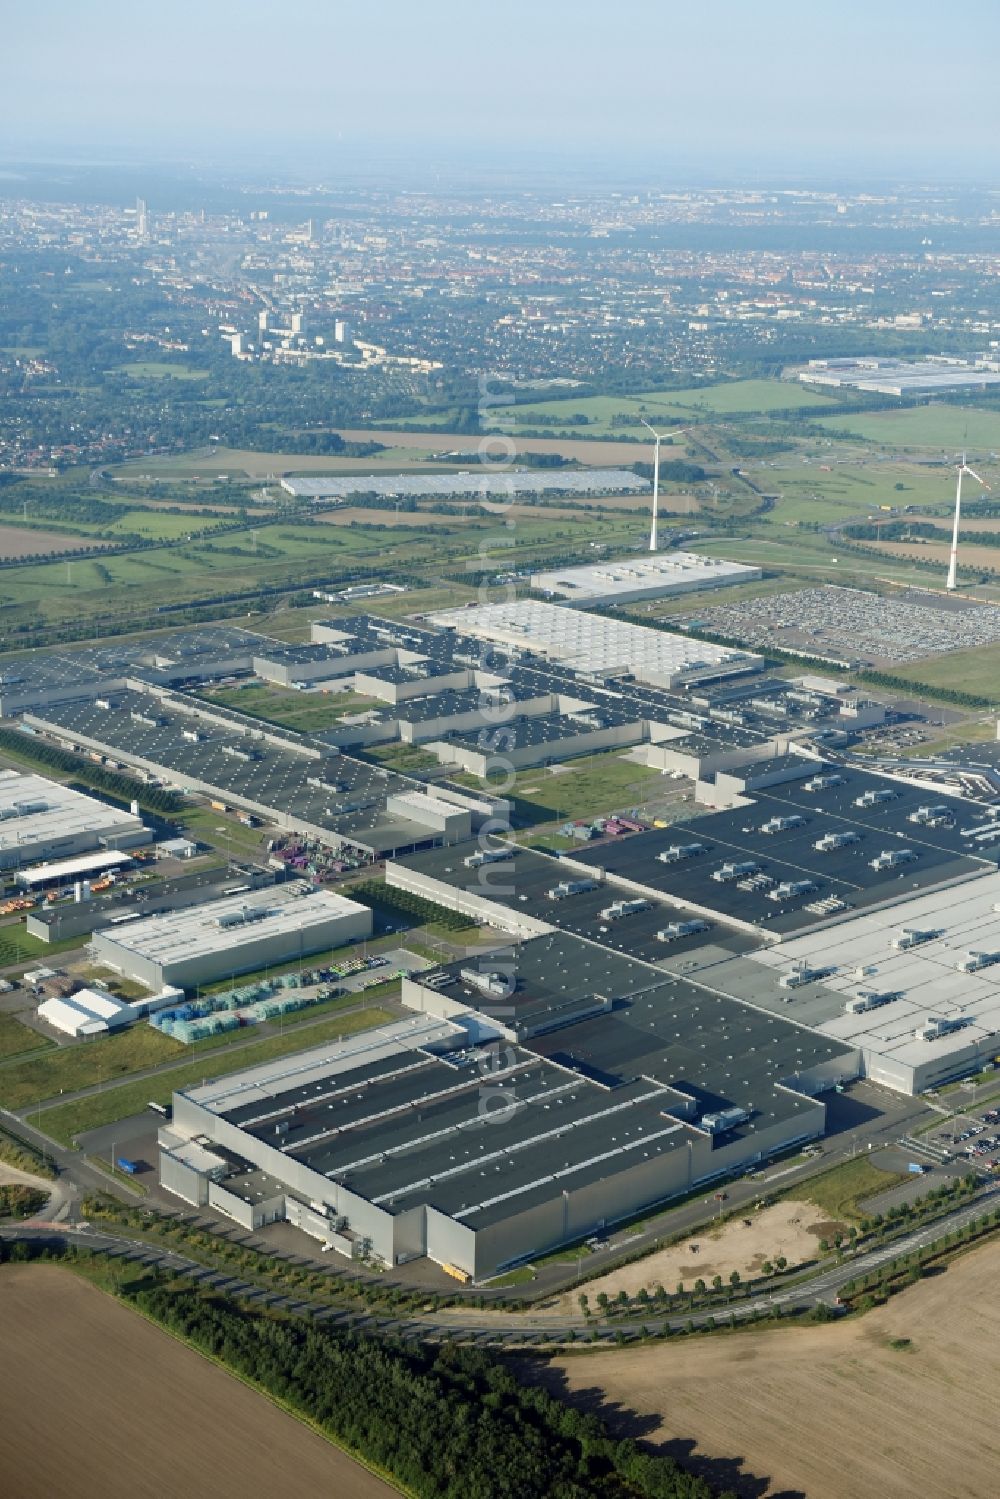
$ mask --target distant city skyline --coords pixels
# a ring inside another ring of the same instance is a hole
[[[3,157],[74,155],[237,165],[251,160],[272,170],[335,172],[357,162],[425,164],[429,173],[453,162],[531,172],[568,162],[578,171],[750,174],[992,177],[995,157],[989,113],[1000,12],[991,0],[962,0],[946,12],[930,0],[849,0],[820,12],[786,0],[719,0],[700,8],[627,0],[610,7],[591,0],[534,7],[521,0],[485,14],[455,0],[431,0],[418,7],[392,0],[371,4],[292,0],[279,8],[263,0],[217,0],[207,7],[188,0],[138,10],[122,0],[93,0],[86,8],[60,0],[12,10],[5,27],[8,63],[0,111]]]

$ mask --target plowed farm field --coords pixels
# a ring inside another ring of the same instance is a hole
[[[9,1265],[0,1269],[0,1320],[3,1348],[0,1376],[0,1493],[13,1499],[46,1499],[77,1494],[83,1499],[161,1499],[170,1494],[188,1499],[240,1499],[259,1494],[336,1495],[338,1499],[390,1499],[398,1493],[323,1438],[224,1371],[94,1286],[56,1265]]]
[[[793,1495],[816,1499],[908,1499],[921,1495],[952,1499],[991,1499],[998,1491],[1000,1432],[996,1420],[996,1393],[1000,1379],[1000,1244],[993,1243],[969,1253],[867,1315],[837,1325],[741,1332],[562,1359],[544,1377],[591,1407],[605,1403],[658,1421],[652,1429],[643,1423],[644,1436],[744,1498]]]

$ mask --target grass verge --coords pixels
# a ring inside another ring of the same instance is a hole
[[[213,1060],[200,1057],[152,1077],[124,1083],[70,1103],[51,1106],[40,1113],[39,1126],[47,1135],[65,1145],[72,1145],[76,1135],[139,1112],[151,1101],[168,1104],[174,1090],[197,1085],[211,1078],[219,1077],[331,1041],[335,1041],[388,1022],[392,1017],[388,1010],[375,1006],[332,1018],[315,1026],[292,1029]]]

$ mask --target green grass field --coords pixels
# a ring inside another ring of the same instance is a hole
[[[194,841],[207,845],[224,855],[244,856],[250,858],[259,856],[261,840],[265,830],[261,828],[254,829],[240,823],[236,817],[205,806],[191,806],[172,820]]]
[[[365,757],[376,761],[381,765],[404,774],[412,774],[437,768],[439,762],[434,755],[419,746],[400,743],[371,746],[363,752]]]
[[[961,724],[940,737],[917,746],[905,748],[901,753],[905,756],[933,757],[958,746],[977,743],[993,743],[997,736],[996,720],[991,717],[985,721],[974,721]]]
[[[95,1085],[106,1083],[144,1068],[153,1067],[183,1055],[186,1049],[182,1044],[142,1023],[92,1042],[53,1047],[51,1051],[0,1067],[0,1103],[15,1112],[39,1101]]]
[[[971,453],[977,450],[996,451],[1000,446],[1000,413],[959,406],[932,405],[913,408],[819,419],[831,433],[844,434],[872,444],[893,448],[933,449],[945,451],[951,456],[967,446]]]
[[[188,381],[201,381],[208,378],[208,372],[200,370],[182,362],[173,363],[169,361],[146,360],[119,365],[116,371],[134,379],[153,379],[157,380],[171,378]]]
[[[873,1164],[867,1156],[858,1156],[808,1181],[800,1187],[790,1189],[795,1195],[807,1198],[834,1221],[855,1220],[863,1216],[859,1206],[861,1202],[907,1179],[907,1173],[883,1169]]]
[[[790,589],[809,579],[870,587],[876,579],[926,588],[929,576],[910,562],[885,556],[864,555],[838,549],[820,536],[790,531],[783,535],[776,528],[774,537],[726,538],[699,538],[698,550],[710,556],[756,564],[769,569],[781,569],[785,574],[785,586]]]
[[[62,1144],[71,1145],[76,1135],[139,1112],[151,1101],[168,1104],[174,1090],[196,1085],[209,1078],[219,1077],[309,1048],[338,1040],[385,1023],[393,1017],[388,1010],[376,1005],[344,1015],[336,1015],[311,1027],[294,1027],[236,1051],[221,1051],[217,1058],[196,1057],[155,1077],[123,1083],[69,1104],[56,1105],[41,1112],[37,1122],[42,1131]]]
[[[0,1015],[0,1062],[25,1052],[50,1048],[55,1044],[50,1040],[43,1037],[19,1021],[15,1016],[5,1013]]]
[[[747,468],[760,489],[779,496],[772,510],[759,523],[765,531],[789,523],[811,522],[822,524],[884,515],[879,506],[946,506],[953,497],[952,475],[945,469],[926,469],[907,464],[860,462],[856,464],[830,463],[828,471],[824,471],[822,456],[808,463],[786,459],[767,467]]]
[[[1000,703],[1000,645],[949,653],[938,657],[897,667],[894,674],[914,683],[973,693]]]
[[[555,773],[546,767],[517,771],[512,788],[503,785],[495,788],[500,794],[514,798],[516,820],[525,825],[555,821],[593,818],[640,804],[653,788],[661,784],[661,773],[623,758],[615,751],[569,761]],[[461,784],[478,787],[483,784],[475,777],[461,772],[453,778]]]
[[[67,538],[93,538],[96,544],[119,535],[137,535],[156,541],[172,541],[210,529],[228,520],[232,521],[238,518],[236,509],[224,514],[193,511],[173,513],[167,508],[145,507],[131,499],[101,496],[102,502],[113,506],[119,511],[115,519],[93,522],[76,519],[68,506],[65,517],[51,517],[52,521]],[[24,511],[15,498],[7,502],[9,509],[0,508],[0,521],[14,525],[23,525]],[[30,499],[26,513],[29,520],[33,519]],[[38,522],[39,528],[45,529],[48,516]],[[25,534],[30,537],[34,528],[28,527]]]
[[[640,535],[646,526],[644,515],[610,520],[599,512],[571,518],[552,516],[539,506],[537,517],[521,518],[513,531],[501,530],[495,518],[449,527],[394,527],[390,540],[373,510],[370,522],[340,526],[282,524],[258,529],[256,541],[249,530],[173,547],[79,561],[32,565],[4,571],[0,577],[0,609],[7,624],[73,621],[114,608],[149,613],[159,605],[204,601],[223,590],[251,593],[262,587],[290,587],[324,572],[335,579],[339,570],[360,566],[426,571],[432,579],[439,569],[481,566],[484,554],[493,556],[496,537],[496,566],[511,565],[510,541],[530,555],[532,549],[582,547],[589,541]],[[414,607],[404,595],[402,613]],[[150,524],[161,524],[158,513]]]
[[[231,449],[220,444],[212,447],[175,455],[158,455],[132,459],[114,467],[113,472],[126,478],[142,474],[163,479],[188,479],[228,474],[239,479],[252,478],[263,479],[294,474],[362,474],[381,471],[425,471],[430,466],[447,471],[448,465],[440,463],[429,465],[427,448],[389,445],[384,451],[362,459],[303,453]],[[372,428],[372,441],[379,441],[378,431]],[[224,400],[199,404],[226,404]]]
[[[654,426],[665,419],[684,425],[693,418],[723,417],[788,409],[814,411],[819,415],[834,402],[830,397],[809,391],[795,382],[751,379],[664,392],[647,391],[634,396],[612,396],[570,397],[564,400],[534,402],[503,410],[505,420],[512,413],[518,427],[578,433],[581,437],[602,435],[624,437],[646,435],[637,418],[644,415]],[[635,419],[634,424],[611,426],[613,416],[628,415]],[[573,422],[572,418],[586,416],[586,424]]]
[[[308,692],[254,683],[246,686],[214,689],[203,694],[208,701],[302,733],[310,733],[334,726],[343,715],[376,707],[375,701],[349,692],[339,693]]]
[[[5,967],[49,957],[56,953],[71,951],[80,946],[83,940],[78,938],[64,939],[60,942],[48,943],[28,933],[20,920],[16,919],[0,927],[0,967]]]

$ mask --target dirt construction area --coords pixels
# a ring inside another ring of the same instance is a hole
[[[601,1291],[613,1296],[624,1288],[631,1296],[644,1287],[651,1291],[659,1284],[672,1293],[681,1281],[689,1290],[698,1278],[710,1283],[717,1274],[727,1281],[735,1270],[743,1279],[760,1275],[763,1263],[782,1257],[792,1266],[815,1257],[820,1239],[831,1237],[839,1225],[829,1221],[819,1209],[806,1201],[784,1201],[745,1218],[740,1215],[715,1229],[709,1229],[585,1284],[591,1303]],[[575,1295],[563,1298],[566,1309],[575,1305]]]
[[[588,1408],[610,1401],[624,1423],[630,1413],[660,1418],[657,1426],[641,1423],[643,1436],[743,1499],[874,1499],[990,1499],[997,1494],[1000,1435],[995,1408],[1000,1369],[999,1243],[993,1243],[966,1255],[865,1316],[832,1326],[743,1332],[560,1360],[545,1373],[545,1382],[583,1399]]]
[[[242,1499],[255,1494],[337,1495],[337,1499],[391,1499],[397,1492],[307,1427],[110,1296],[59,1266],[9,1265],[0,1269],[0,1320],[3,1348],[0,1376],[0,1493],[13,1499],[52,1499],[68,1495],[106,1499],[162,1499],[169,1494],[190,1499]]]

